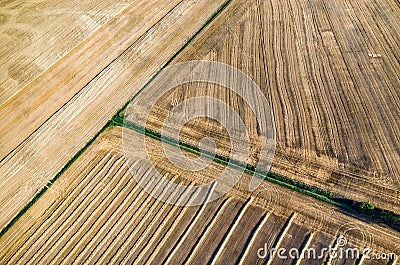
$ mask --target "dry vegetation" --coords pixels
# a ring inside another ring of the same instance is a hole
[[[400,212],[400,157],[399,120],[400,106],[399,51],[395,41],[399,39],[397,29],[400,7],[393,1],[383,1],[365,0],[337,2],[295,0],[286,2],[276,1],[235,1],[188,47],[173,62],[182,62],[202,59],[223,62],[236,67],[251,76],[267,96],[273,109],[276,124],[278,145],[272,171],[359,201],[369,201],[381,207]],[[178,87],[175,91],[162,98],[154,108],[148,124],[149,128],[160,131],[163,119],[174,105],[189,98],[204,95],[215,97],[227,102],[240,113],[246,124],[255,145],[258,137],[254,118],[242,107],[243,103],[238,97],[219,87],[192,84]],[[214,138],[222,155],[229,152],[229,137],[220,137],[221,127],[214,122],[198,120],[188,124],[181,132],[182,140],[195,144],[204,136],[217,132]],[[210,112],[220,113],[221,118],[224,112],[207,105]],[[379,54],[378,58],[370,54]]]
[[[95,56],[98,52],[104,56],[115,48],[108,46],[111,39],[127,46],[125,51],[120,54],[112,61],[103,61],[105,68],[99,73],[89,73],[84,71],[96,66],[96,61],[91,62],[90,54],[81,55],[81,60],[90,60],[90,67],[86,68],[87,64],[81,64],[80,58],[74,57],[67,60],[77,60],[79,67],[66,67],[63,60],[59,61],[56,68],[51,69],[40,77],[38,82],[43,82],[41,88],[33,87],[15,99],[16,105],[10,109],[4,110],[8,106],[0,106],[0,115],[4,115],[0,136],[1,155],[0,170],[0,186],[2,190],[0,198],[0,226],[4,227],[11,219],[47,181],[51,179],[107,122],[147,81],[204,23],[223,2],[215,1],[183,1],[171,10],[164,10],[165,6],[153,2],[161,8],[155,15],[151,9],[149,16],[138,22],[140,30],[139,35],[128,11],[116,25],[117,29],[108,25],[99,33],[107,39],[109,30],[115,34],[102,45],[100,50],[94,49]],[[84,67],[83,77],[88,83],[79,83],[83,86],[74,87],[76,78],[71,78],[71,74],[80,68]],[[156,25],[148,25],[146,29],[141,27],[146,21],[152,21]],[[52,80],[49,89],[44,89],[48,77]],[[95,34],[93,42],[80,53],[97,43]],[[136,11],[136,4],[129,7]],[[67,69],[58,75],[60,69]],[[166,26],[173,24],[174,28]],[[170,1],[164,5],[170,5]],[[185,31],[180,30],[184,27]]]
[[[149,81],[153,74],[167,64],[201,59],[223,62],[238,68],[253,78],[272,105],[277,131],[277,148],[272,168],[273,172],[360,202],[368,201],[379,207],[400,213],[400,57],[399,42],[400,6],[396,0],[361,0],[339,1],[307,0],[232,1],[215,19],[197,34],[204,24],[225,1],[219,0],[192,0],[150,1],[139,0],[119,2],[69,2],[65,4],[6,2],[0,4],[0,118],[3,123],[0,130],[0,228],[4,228],[43,186],[48,185],[48,189],[0,238],[0,264],[54,263],[202,264],[310,264],[310,260],[280,260],[275,257],[265,260],[257,258],[257,250],[267,244],[268,248],[314,247],[318,249],[335,245],[338,236],[346,236],[350,247],[370,248],[375,252],[400,254],[400,232],[361,216],[353,216],[334,206],[265,181],[254,191],[248,192],[249,175],[245,175],[231,191],[218,200],[195,207],[183,207],[166,204],[148,195],[133,177],[125,162],[121,141],[121,126],[102,129],[118,110]],[[175,105],[187,99],[207,95],[229,102],[244,120],[249,131],[252,154],[247,163],[254,164],[258,159],[260,140],[255,117],[241,99],[220,86],[202,84],[184,84],[161,98],[153,108],[146,127],[159,132],[165,117]],[[191,186],[210,182],[226,168],[212,160],[207,168],[194,172],[186,172],[171,164],[163,154],[161,141],[146,137],[147,151],[160,174],[178,183]],[[190,121],[180,132],[180,140],[197,146],[205,136],[214,138],[218,154],[228,157],[232,146],[227,130],[212,119],[200,118]],[[141,178],[141,184],[161,193],[165,192],[143,159],[145,154],[138,144],[144,136],[126,128],[128,138],[135,152],[133,174]],[[331,260],[326,256],[316,264],[395,264],[398,260]],[[206,189],[194,193],[166,194],[190,201],[209,193]],[[226,112],[211,106],[200,106],[217,113],[223,121]],[[77,152],[100,131],[97,137],[82,154]],[[134,123],[145,124],[139,112]],[[183,152],[187,157],[196,158],[194,154]],[[58,179],[52,184],[48,182],[57,175]]]
[[[78,46],[106,23],[130,6],[133,1],[118,2],[112,1],[70,1],[66,3],[47,1],[1,1],[0,6],[0,56],[0,106],[17,94],[65,55]]]
[[[115,127],[104,132],[91,146],[50,188],[39,200],[0,240],[2,252],[1,263],[24,264],[37,262],[70,264],[120,262],[139,264],[181,264],[185,263],[198,264],[209,262],[217,264],[262,264],[269,261],[257,258],[257,250],[266,244],[270,247],[302,248],[305,244],[319,248],[333,246],[339,234],[346,237],[350,247],[371,247],[375,251],[388,252],[399,251],[400,241],[395,231],[346,216],[333,207],[275,185],[265,183],[252,193],[246,192],[247,175],[226,195],[215,201],[195,207],[182,207],[166,204],[148,195],[137,183],[124,162],[121,139],[121,128]],[[161,142],[147,137],[149,155],[153,158],[159,172],[176,183],[191,185],[208,182],[222,169],[221,165],[212,163],[206,170],[189,174],[183,174],[163,157]],[[134,173],[141,176],[141,185],[148,185],[153,189],[165,190],[152,176],[154,172],[140,159],[134,162]],[[143,135],[128,130],[127,136],[133,144],[142,140]],[[180,195],[189,201],[209,191],[200,189],[197,193],[184,193]],[[310,264],[308,260],[298,260],[299,264]],[[343,260],[331,260],[335,264],[343,264]],[[288,259],[283,264],[290,264],[294,260]],[[277,264],[278,258],[271,260],[272,264]],[[316,264],[328,261],[325,257]],[[144,157],[140,149],[137,157]],[[349,262],[354,265],[356,259]]]

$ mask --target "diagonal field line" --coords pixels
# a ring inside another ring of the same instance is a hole
[[[48,184],[44,187],[36,194],[34,196],[13,218],[7,223],[4,226],[0,232],[0,238],[9,230],[14,223],[18,221],[21,216],[41,197],[54,182],[56,180],[69,168],[72,164],[97,138],[106,128],[110,127],[110,122],[108,122],[87,144],[76,153],[56,175],[50,180]],[[136,97],[140,92],[144,90],[147,86],[161,70],[168,66],[197,36],[228,6],[231,0],[227,0],[206,20],[204,24],[200,26],[196,32],[183,44],[179,50],[173,53],[171,57],[167,58],[168,61],[163,65],[160,68],[132,98],[117,112],[117,114],[121,112],[129,103],[132,99]],[[42,126],[50,119],[50,118],[42,124]],[[12,155],[15,150],[8,154]],[[31,134],[28,138],[33,136]]]

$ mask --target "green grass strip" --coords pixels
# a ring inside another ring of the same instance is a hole
[[[0,238],[10,229],[51,186],[89,147],[106,128],[113,126],[119,126],[126,127],[153,138],[175,146],[192,153],[206,157],[214,161],[240,170],[286,188],[290,189],[336,206],[345,211],[366,216],[375,220],[379,220],[400,232],[400,215],[390,211],[377,208],[367,202],[359,202],[345,198],[341,198],[332,193],[291,179],[262,169],[256,168],[251,165],[202,150],[195,146],[164,136],[159,133],[135,124],[124,121],[124,112],[127,107],[158,75],[163,70],[205,29],[229,4],[232,0],[227,0],[219,7],[195,33],[183,45],[146,83],[116,114],[83,148],[79,150],[55,176],[42,188],[0,232]]]
[[[252,165],[233,159],[229,158],[210,152],[206,150],[202,150],[198,147],[185,142],[180,141],[170,137],[161,135],[160,133],[126,120],[118,115],[113,117],[113,118],[111,123],[115,126],[119,126],[128,128],[142,134],[180,148],[197,155],[202,156],[219,163],[225,165],[235,168],[249,174],[254,175],[260,178],[305,194],[332,204],[336,204],[333,199],[338,198],[334,194],[300,182],[291,179],[269,171],[257,168]]]
[[[112,120],[110,120],[87,144],[73,156],[54,178],[53,178],[43,187],[35,195],[18,213],[0,232],[0,239],[29,209],[48,189],[52,185],[87,149],[104,130],[112,125]],[[195,33],[195,34],[190,37],[177,52],[174,53],[171,57],[150,79],[121,109],[117,111],[117,116],[121,115],[126,108],[136,96],[142,92],[156,77],[159,73],[171,63],[200,33],[204,29],[228,6],[231,0],[227,0],[215,11]]]
[[[130,103],[144,90],[148,87],[148,86],[160,73],[163,70],[175,60],[178,55],[200,34],[222,11],[226,9],[226,7],[230,4],[232,0],[226,0],[206,21],[192,36],[188,39],[178,51],[173,54],[170,58],[146,83],[129,101],[124,104],[124,105],[117,113],[118,116],[123,117],[124,113],[125,110]]]
[[[210,152],[206,150],[202,150],[198,147],[185,142],[180,141],[170,137],[161,135],[161,133],[152,130],[124,119],[124,118],[119,115],[115,115],[111,121],[111,125],[124,127],[158,140],[177,147],[197,155],[207,158],[216,162],[239,170],[262,179],[289,189],[306,195],[338,207],[345,212],[366,217],[372,221],[379,222],[386,224],[397,231],[400,231],[400,215],[388,210],[378,208],[368,202],[360,202],[345,198],[330,192],[306,184],[269,171],[257,168],[252,165],[216,154]]]
[[[110,127],[111,123],[110,120],[92,139],[85,144],[85,146],[78,151],[64,166],[53,178],[49,180],[47,184],[38,191],[35,195],[18,213],[0,232],[0,239],[26,212],[27,212],[33,204],[39,200],[42,196],[53,184],[78,158],[82,155],[97,138],[106,128]]]

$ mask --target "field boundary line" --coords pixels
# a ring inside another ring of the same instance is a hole
[[[276,173],[261,169],[247,163],[216,154],[215,156],[207,150],[203,150],[196,146],[167,136],[142,126],[126,120],[122,117],[115,115],[111,121],[111,125],[123,127],[152,138],[179,148],[192,153],[209,159],[220,164],[231,167],[248,174],[253,175],[262,179],[308,196],[318,200],[332,205],[338,207],[348,215],[367,218],[375,222],[387,224],[392,229],[400,232],[400,215],[392,211],[378,208],[368,202],[361,202],[350,199],[344,197],[289,178]]]
[[[0,231],[0,239],[30,208],[52,185],[56,181],[89,147],[98,137],[102,133],[108,128],[113,127],[111,120],[105,124],[102,129],[89,140],[62,168],[43,188],[39,190],[27,204],[11,219],[9,223],[4,226]],[[117,115],[121,113],[131,101],[149,85],[151,81],[181,53],[218,15],[227,7],[232,0],[226,0],[205,22],[183,45],[180,49],[171,56],[167,63],[161,66],[161,67],[146,83],[119,111],[117,111]],[[24,143],[28,138],[32,136],[34,132],[24,140],[20,144]],[[40,126],[35,131],[35,132],[46,122],[51,118],[49,118]],[[19,145],[10,152],[8,153],[11,154]],[[7,154],[0,162],[0,163],[8,156]],[[64,107],[67,103],[62,106]]]
[[[170,14],[176,8],[185,0],[182,0],[172,8],[165,14],[148,28],[140,35],[135,38],[132,43],[128,44],[126,48],[124,49],[102,68],[89,80],[88,80],[65,102],[59,108],[55,109],[51,115],[47,118],[42,121],[34,130],[17,144],[10,151],[5,154],[1,156],[0,163],[1,163],[11,156],[12,157],[14,156],[17,149],[25,142],[31,137],[45,124],[55,115],[61,110],[68,105],[69,102],[73,99],[81,92],[83,88],[87,86],[97,78],[106,70],[110,67],[122,56],[127,53],[127,51],[141,40],[162,20]],[[5,105],[1,105],[0,109],[2,112]],[[134,3],[130,5],[131,7]]]

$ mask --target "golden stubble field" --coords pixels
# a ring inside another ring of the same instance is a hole
[[[128,10],[112,20],[102,30],[95,33],[76,50],[69,54],[40,76],[23,91],[0,106],[0,115],[3,122],[0,135],[0,186],[2,190],[0,198],[0,223],[3,228],[48,180],[56,175],[63,167],[107,122],[147,81],[204,23],[222,3],[222,1],[168,1],[164,3],[143,1],[143,7],[137,2],[129,6]],[[135,21],[133,14],[137,14],[140,9],[142,18]],[[166,27],[172,23],[176,27]],[[105,56],[98,61],[98,56]],[[151,8],[155,4],[158,8]],[[180,28],[185,27],[185,32]],[[114,42],[116,46],[110,45]]]
[[[251,2],[235,1],[175,59],[174,63],[196,60],[213,60],[231,65],[241,70],[253,78],[269,100],[275,119],[277,134],[277,148],[272,171],[320,188],[360,201],[369,201],[383,208],[400,212],[400,138],[399,116],[400,110],[399,48],[394,42],[399,36],[395,29],[398,25],[400,10],[394,1],[361,1],[334,2],[318,1],[257,1]],[[160,132],[166,116],[174,106],[188,99],[205,95],[217,98],[231,105],[244,120],[255,149],[258,135],[256,121],[246,109],[242,100],[226,89],[210,85],[186,84],[176,88],[174,92],[164,96],[154,108],[147,124],[149,128]],[[216,132],[219,152],[225,155],[229,150],[229,139],[217,123],[209,120],[199,120],[189,123],[181,132],[182,140],[195,144],[205,135]],[[208,110],[224,116],[222,110],[210,105]],[[136,123],[144,124],[144,120],[137,120]],[[254,158],[249,161],[254,164]]]
[[[156,167],[152,168],[144,159],[144,150],[137,149],[137,160],[133,161],[131,169],[126,166],[121,136],[121,126],[105,130],[85,153],[59,178],[39,200],[0,240],[2,252],[1,263],[22,264],[41,262],[56,264],[109,263],[146,264],[203,264],[208,262],[214,264],[315,264],[329,263],[334,264],[359,264],[360,259],[329,258],[326,252],[318,259],[293,259],[281,260],[275,256],[259,258],[256,252],[261,248],[297,248],[300,252],[304,247],[315,248],[318,254],[324,248],[335,247],[339,236],[345,237],[348,243],[344,248],[371,248],[374,253],[399,253],[400,239],[395,231],[351,217],[340,212],[337,208],[273,184],[264,183],[252,192],[248,192],[249,175],[245,175],[232,190],[217,200],[197,206],[185,207],[167,204],[150,196],[141,187],[146,186],[161,193],[169,190],[154,175],[155,169],[166,178],[181,185],[193,186],[212,181],[225,167],[212,161],[206,169],[189,174],[172,165],[164,156],[161,142],[145,136],[148,154]],[[177,194],[177,190],[168,191],[170,197],[175,196],[189,202],[200,196],[209,199],[210,190],[201,188],[194,192],[185,192]],[[124,129],[124,135],[132,144],[130,148],[135,149],[135,143],[142,141],[144,136],[136,132]],[[382,260],[363,260],[361,264],[381,264]]]
[[[0,131],[0,225],[3,229],[41,188],[48,183],[89,140],[93,138],[118,110],[148,82],[155,72],[165,65],[194,60],[213,60],[234,66],[253,78],[267,98],[273,110],[276,129],[277,147],[271,171],[356,201],[368,201],[379,207],[400,213],[400,122],[399,39],[400,7],[395,0],[324,1],[320,0],[258,1],[232,0],[223,11],[192,39],[194,35],[225,1],[155,1],[112,2],[25,3],[16,1],[2,3],[0,14],[0,118],[3,122]],[[215,264],[311,264],[308,259],[257,258],[257,250],[265,246],[278,248],[335,247],[341,235],[348,240],[346,247],[372,248],[374,253],[399,253],[400,240],[399,231],[341,212],[338,208],[265,181],[253,192],[248,192],[249,175],[245,176],[230,192],[218,200],[195,207],[182,207],[166,204],[148,195],[136,181],[125,164],[121,144],[121,127],[111,127],[102,133],[34,204],[0,238],[0,263],[124,263]],[[146,126],[160,133],[164,118],[174,106],[187,99],[207,95],[231,104],[244,120],[250,136],[251,156],[246,163],[255,164],[260,142],[256,120],[241,99],[221,87],[202,84],[184,84],[165,96],[153,107]],[[159,149],[160,141],[146,137],[152,160],[161,174],[177,183],[192,186],[211,181],[225,167],[213,162],[204,170],[188,173],[170,164]],[[218,155],[228,156],[231,146],[226,130],[213,120],[200,118],[187,123],[180,133],[180,140],[196,145],[206,136],[215,140]],[[165,190],[150,176],[154,173],[141,159],[144,150],[137,149],[134,174],[142,177],[144,185],[160,194]],[[337,259],[325,256],[313,264],[396,264],[397,260]],[[191,201],[208,193],[204,189],[196,193],[168,194]],[[133,146],[144,137],[133,132],[127,134]],[[223,118],[225,110],[204,106]]]

